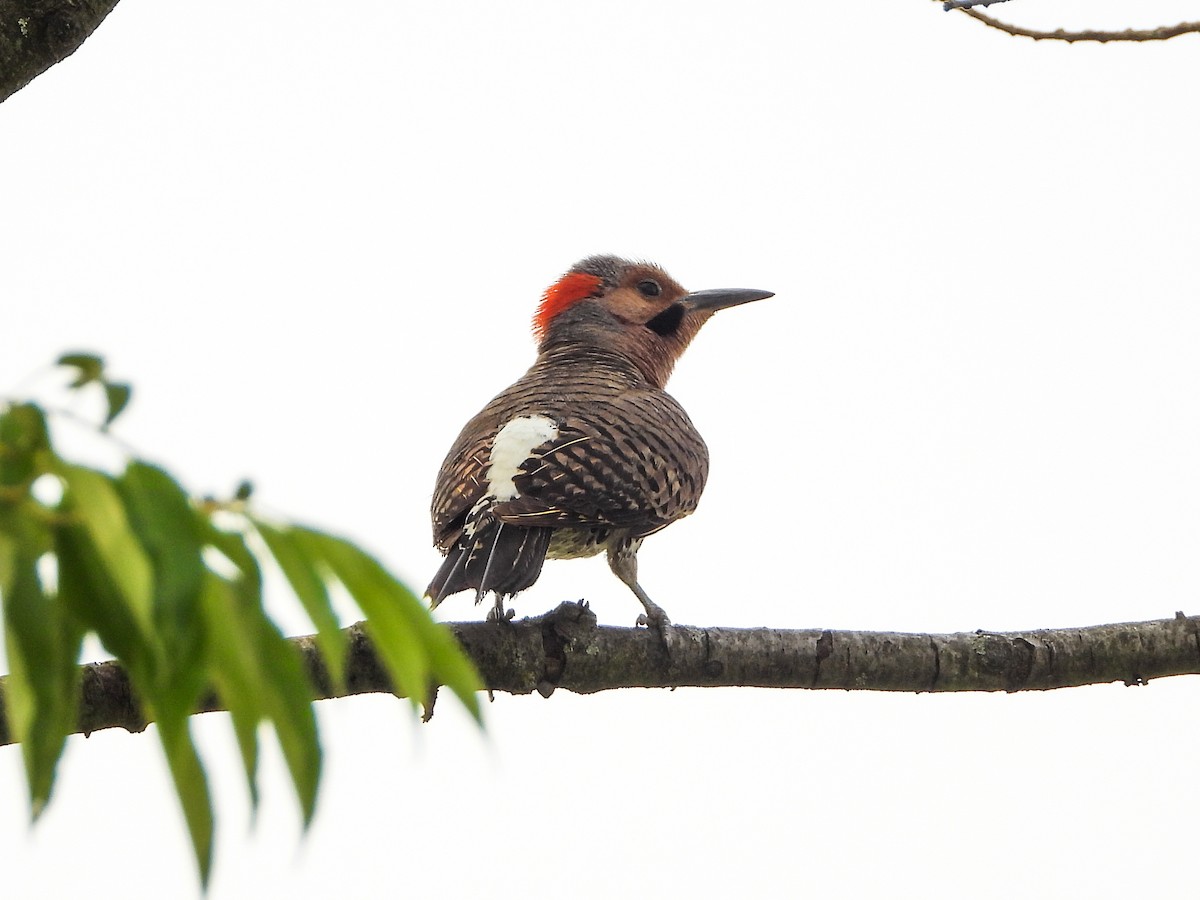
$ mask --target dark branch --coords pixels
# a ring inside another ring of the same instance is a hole
[[[1076,42],[1129,42],[1162,41],[1189,33],[1200,32],[1200,21],[1184,22],[1175,25],[1142,30],[1130,29],[1119,31],[1104,31],[1094,30],[1068,31],[1061,29],[1053,31],[1030,29],[998,20],[975,9],[963,7],[963,12],[990,27],[995,28],[1013,36],[1023,36],[1038,40],[1053,40],[1071,43]]]
[[[1139,686],[1157,677],[1200,673],[1200,618],[1177,613],[1175,618],[1146,622],[1008,633],[978,632],[935,634],[669,626],[666,645],[654,631],[598,625],[587,607],[567,603],[542,616],[508,623],[476,622],[450,624],[491,691],[549,696],[557,687],[583,694],[630,687],[731,686],[915,692],[1028,691],[1117,682]],[[138,732],[147,725],[120,666],[110,662],[84,665],[79,733],[116,727]],[[350,640],[345,692],[334,691],[311,636],[293,638],[308,667],[317,700],[352,694],[392,691],[388,679],[360,625],[347,628]],[[0,745],[12,742],[3,714],[3,682],[0,678]],[[222,709],[219,698],[209,697],[197,712]]]
[[[0,0],[0,103],[52,66],[72,54],[92,33],[117,4],[118,0]]]

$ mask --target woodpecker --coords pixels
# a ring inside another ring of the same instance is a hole
[[[708,476],[708,449],[684,409],[663,389],[676,362],[706,321],[718,310],[774,296],[771,291],[729,289],[688,292],[656,265],[601,255],[579,261],[546,290],[532,322],[538,357],[525,375],[493,399],[461,431],[438,472],[431,508],[434,543],[446,558],[425,593],[434,608],[448,595],[474,588],[477,604],[491,591],[495,604],[487,618],[505,620],[504,601],[537,581],[545,559],[582,558],[606,552],[609,567],[636,595],[646,610],[637,622],[660,629],[670,621],[637,582],[637,553],[644,539],[694,511]]]

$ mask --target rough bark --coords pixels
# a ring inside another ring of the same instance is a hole
[[[1028,691],[1117,682],[1132,686],[1171,675],[1200,674],[1200,618],[1177,613],[1175,618],[1145,622],[1006,633],[980,631],[936,634],[668,626],[665,642],[655,631],[599,625],[588,608],[566,602],[543,616],[505,623],[477,622],[450,624],[491,691],[549,696],[559,688],[583,694],[629,687],[709,687],[728,686],[917,692]],[[83,666],[79,733],[117,727],[140,732],[147,724],[123,670],[113,661]],[[311,636],[293,638],[313,680],[315,699],[392,690],[389,682],[360,624],[347,629],[350,638],[345,691],[335,692]],[[3,714],[3,682],[0,678],[0,745],[12,743]],[[209,697],[196,712],[221,710],[219,698]]]
[[[72,54],[92,33],[116,5],[119,0],[0,0],[0,103],[52,66]]]

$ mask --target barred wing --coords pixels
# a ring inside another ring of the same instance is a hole
[[[535,449],[514,480],[518,496],[495,504],[493,512],[504,523],[529,527],[582,528],[605,527],[628,529],[634,537],[648,535],[695,510],[708,474],[708,450],[684,411],[668,394],[653,390],[631,390],[610,401],[565,409],[557,419],[560,431],[555,439]]]

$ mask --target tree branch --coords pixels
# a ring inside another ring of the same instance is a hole
[[[1200,673],[1200,618],[1177,613],[1174,619],[1076,628],[1003,633],[981,631],[950,634],[930,634],[669,626],[666,643],[652,630],[601,626],[587,607],[566,602],[545,615],[509,623],[471,622],[450,625],[481,673],[489,691],[549,696],[557,687],[584,694],[629,687],[707,687],[730,686],[914,692],[1017,691],[1042,690],[1114,682],[1139,686],[1159,677]],[[113,661],[82,666],[82,697],[78,733],[119,727],[136,733],[147,725],[123,670]],[[392,690],[360,623],[348,628],[349,646],[345,691],[335,691],[321,661],[312,635],[292,639],[304,658],[317,699]],[[4,680],[0,678],[0,746],[13,742],[4,717]],[[209,697],[196,712],[223,709],[218,697]]]
[[[119,0],[0,0],[0,103],[52,66],[72,54],[93,32],[116,5]]]
[[[1038,40],[1052,40],[1068,42],[1131,42],[1162,41],[1189,33],[1200,32],[1200,21],[1182,22],[1176,25],[1141,30],[1131,29],[1120,31],[1102,31],[1094,30],[1068,31],[1061,29],[1046,31],[1026,28],[999,20],[967,6],[956,7],[946,4],[944,9],[961,8],[962,12],[989,26],[1014,36],[1023,36]]]

